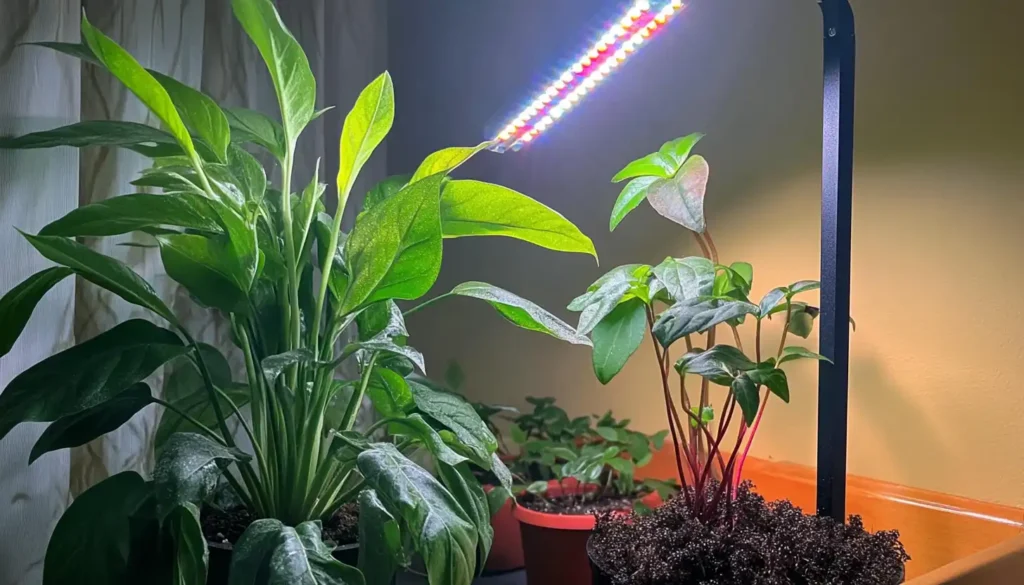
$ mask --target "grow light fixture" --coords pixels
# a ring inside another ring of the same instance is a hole
[[[566,70],[533,98],[530,103],[499,132],[491,149],[500,152],[516,150],[535,139],[576,106],[590,92],[641,47],[673,17],[685,7],[681,0],[670,0],[657,3],[661,7],[653,7],[650,0],[635,0],[621,18],[617,20]]]

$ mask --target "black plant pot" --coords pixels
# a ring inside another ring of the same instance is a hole
[[[227,585],[230,565],[233,548],[230,544],[208,543],[209,555],[207,578],[207,585]],[[332,552],[333,557],[345,564],[355,567],[358,563],[359,545],[356,543],[337,547]]]

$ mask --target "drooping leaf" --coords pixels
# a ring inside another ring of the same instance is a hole
[[[0,137],[0,149],[32,149],[68,146],[77,148],[95,146],[114,146],[127,148],[147,156],[169,156],[182,154],[181,148],[177,143],[174,136],[162,130],[143,124],[132,122],[98,120],[81,122],[49,130],[32,133],[17,137]]]
[[[652,176],[662,178],[671,178],[677,169],[671,160],[659,152],[655,152],[640,158],[631,162],[613,177],[612,182],[617,183],[630,178],[645,176]]]
[[[232,0],[232,6],[235,16],[260,53],[269,71],[278,100],[286,144],[294,144],[303,129],[314,116],[316,94],[316,81],[310,68],[308,60],[299,43],[287,29],[271,0]]]
[[[406,379],[397,373],[386,368],[376,367],[371,375],[367,390],[367,394],[377,411],[384,417],[397,417],[404,416],[414,405],[412,392]]]
[[[800,302],[792,302],[790,309],[790,313],[788,331],[804,339],[808,338],[813,330],[814,321],[820,313],[819,309]]]
[[[44,236],[84,237],[111,236],[150,228],[179,227],[216,234],[224,232],[206,198],[193,193],[178,193],[162,195],[139,193],[119,196],[76,208],[61,218],[45,226],[39,233]]]
[[[660,343],[665,347],[686,335],[703,332],[720,323],[748,314],[757,314],[758,307],[742,301],[717,299],[703,299],[698,297],[677,302],[660,315],[653,328],[654,333]]]
[[[737,401],[740,406],[744,421],[748,425],[752,425],[756,417],[760,404],[759,385],[744,373],[736,377],[732,382],[730,386],[733,393]]]
[[[503,186],[472,180],[453,180],[445,183],[441,199],[441,220],[444,237],[449,238],[471,236],[506,236],[522,240],[541,247],[557,251],[589,254],[596,259],[597,254],[591,240],[562,215],[534,199]]]
[[[357,347],[365,351],[374,351],[387,353],[408,359],[421,373],[425,373],[425,359],[421,352],[409,346],[399,344],[393,339],[384,334],[381,334],[369,340],[358,342],[348,347]]]
[[[257,520],[248,527],[234,547],[227,585],[364,585],[365,581],[356,569],[343,564],[331,557],[321,538],[319,522],[305,522],[294,528],[286,526],[278,520],[267,518]]]
[[[702,156],[693,156],[686,161],[675,176],[657,181],[648,187],[647,198],[651,205],[660,215],[697,233],[703,233],[705,229],[704,206],[704,199],[709,173],[708,164]]]
[[[184,354],[187,349],[176,334],[143,320],[128,320],[91,339],[49,357],[29,368],[14,378],[0,395],[0,439],[20,422],[51,422],[63,417],[84,411],[107,401],[149,376],[154,370],[173,358]]]
[[[680,259],[668,258],[653,268],[653,272],[660,282],[664,284],[667,292],[673,300],[678,301],[711,295],[713,290],[715,275],[714,265],[710,260],[700,257],[686,257]]]
[[[227,161],[227,149],[230,142],[230,131],[227,117],[214,100],[205,94],[169,76],[153,71],[148,71],[166,91],[185,126],[211,146],[220,161]]]
[[[638,348],[643,340],[647,327],[645,305],[640,299],[634,298],[620,304],[597,324],[592,333],[593,345],[593,366],[598,379],[602,384],[606,384],[622,369],[629,358]]]
[[[304,348],[301,348],[266,357],[261,362],[261,367],[268,384],[273,385],[278,377],[289,367],[294,365],[308,363],[314,361],[314,356],[310,350]]]
[[[359,507],[359,541],[360,545],[359,566],[366,580],[366,585],[391,585],[393,577],[398,568],[405,560],[399,523],[381,501],[375,490],[367,489],[361,492],[358,499]]]
[[[61,267],[56,267],[43,270],[34,274],[7,292],[0,300],[0,357],[6,355],[20,336],[37,304],[47,292],[72,273],[69,269]]]
[[[376,148],[383,140],[391,129],[394,118],[394,93],[392,80],[388,73],[384,72],[370,83],[360,94],[353,108],[345,118],[340,141],[340,162],[336,185],[342,197],[346,197],[361,169]]]
[[[579,334],[569,325],[535,304],[498,287],[486,283],[470,281],[457,286],[452,290],[451,294],[476,298],[488,302],[504,317],[514,324],[528,330],[541,332],[571,343],[581,345],[590,345],[590,341],[584,336]]]
[[[384,299],[415,299],[427,292],[436,279],[440,269],[442,242],[438,203],[443,175],[436,175],[412,184],[366,213],[356,225],[346,243],[345,254],[353,277],[339,312],[345,315],[361,305]]]
[[[831,363],[833,362],[823,355],[813,352],[803,347],[797,346],[787,346],[783,351],[778,361],[778,365],[791,361],[799,359],[808,359],[824,361]]]
[[[54,236],[36,236],[21,234],[46,258],[58,264],[69,268],[87,280],[115,294],[128,302],[148,309],[172,323],[177,322],[172,312],[157,295],[150,285],[122,262],[94,251],[88,247],[66,238]]]
[[[491,522],[491,516],[487,496],[478,480],[467,463],[453,465],[447,462],[439,462],[437,470],[443,484],[454,497],[476,528],[478,544],[477,553],[477,576],[482,572],[492,546],[495,534]]]
[[[412,414],[389,423],[389,434],[402,435],[418,440],[438,461],[450,466],[454,466],[466,462],[467,458],[459,454],[446,444],[443,439],[434,428],[429,425],[419,414]]]
[[[403,533],[408,534],[416,551],[423,557],[430,583],[469,584],[475,575],[477,540],[476,528],[455,499],[439,482],[423,469],[405,457],[391,444],[379,443],[358,455],[357,464],[368,486],[374,489],[384,507],[399,520]]]
[[[144,383],[137,383],[107,401],[92,407],[60,418],[49,425],[36,442],[30,453],[29,463],[33,462],[45,453],[61,449],[80,446],[120,427],[146,406],[154,402],[149,386]]]
[[[171,510],[177,505],[189,502],[198,504],[214,493],[221,470],[218,464],[228,464],[232,462],[244,463],[250,458],[247,454],[224,446],[203,435],[192,433],[175,433],[169,439],[157,458],[153,473],[154,488],[159,508],[165,513]]]
[[[225,110],[232,136],[233,142],[247,142],[261,146],[269,152],[279,160],[285,158],[286,142],[283,129],[277,121],[259,112],[252,110],[239,108]]]
[[[168,515],[165,521],[165,529],[174,548],[174,560],[172,566],[172,584],[177,585],[201,585],[207,582],[207,566],[209,555],[205,537],[202,531],[199,508],[190,502],[175,507]]]
[[[620,193],[613,207],[609,222],[609,230],[613,231],[622,220],[632,211],[642,203],[647,196],[647,191],[651,184],[658,180],[658,176],[645,176],[635,178],[628,183]]]
[[[611,283],[620,282],[629,282],[634,281],[637,273],[641,273],[646,270],[650,271],[650,266],[642,264],[629,264],[619,266],[609,271],[588,287],[587,291],[570,302],[567,308],[572,311],[581,311],[591,304],[597,302],[597,298],[606,295],[600,290]]]
[[[143,102],[161,121],[189,156],[196,157],[195,147],[189,133],[170,96],[161,84],[126,51],[111,39],[92,26],[83,13],[81,31],[83,41],[105,68]]]
[[[473,456],[473,461],[485,469],[490,467],[491,455],[496,451],[498,444],[496,439],[476,412],[472,405],[461,396],[433,389],[420,378],[410,377],[408,382],[417,409],[454,433]]]
[[[693,148],[705,135],[702,133],[693,133],[686,136],[667,142],[661,146],[658,152],[665,158],[673,163],[676,172],[689,156]]]
[[[783,287],[778,287],[771,290],[763,296],[759,304],[758,318],[762,319],[770,315],[777,306],[784,301],[787,295],[787,289]]]
[[[437,173],[448,173],[468,161],[473,155],[490,146],[492,142],[484,142],[474,147],[450,147],[435,152],[427,156],[422,162],[408,182],[414,182]]]
[[[602,285],[588,297],[588,304],[582,309],[577,328],[577,333],[581,335],[587,335],[621,302],[631,287],[631,282],[627,280],[610,280]]]
[[[717,345],[707,350],[696,350],[687,353],[676,362],[675,368],[681,374],[694,374],[708,379],[717,384],[728,386],[739,373],[757,368],[757,364],[751,360],[741,351],[733,346],[723,345]]]
[[[774,367],[769,367],[762,364],[757,368],[744,373],[751,379],[754,383],[765,386],[785,402],[788,403],[790,399],[787,376],[784,370]]]

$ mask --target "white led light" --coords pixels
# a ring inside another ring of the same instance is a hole
[[[562,116],[564,112],[561,106],[555,106],[550,110],[550,114],[553,118],[557,120]]]
[[[565,82],[560,79],[559,80],[555,82],[552,86],[555,90],[557,96],[557,92],[565,88],[567,82]]]
[[[567,98],[562,100],[557,106],[563,113],[570,110],[574,104]]]
[[[635,45],[640,45],[643,41],[644,39],[638,32],[631,37],[630,42],[631,42]]]
[[[525,123],[521,118],[517,118],[514,122],[513,124],[515,128],[522,128],[525,124]]]
[[[529,107],[524,112],[527,119],[531,118],[537,115],[538,111],[536,108],[530,107]]]
[[[632,19],[628,16],[624,16],[620,21],[620,25],[623,27],[628,28],[632,26]]]
[[[511,133],[506,130],[507,131],[502,131],[499,135],[499,139],[503,141],[507,140],[511,137]]]
[[[610,74],[612,67],[610,63],[614,63],[614,61],[609,61],[611,62],[606,62],[600,66],[599,70],[598,70],[601,74],[606,76]]]
[[[550,116],[545,116],[542,119],[540,123],[542,123],[546,125],[551,125],[554,121],[552,117]]]
[[[573,65],[572,70],[574,73],[578,74],[582,72],[583,70],[583,65],[579,63],[577,63]]]
[[[608,44],[603,42],[601,42],[597,43],[596,48],[599,52],[603,52],[607,50],[608,48]]]
[[[680,0],[672,0],[670,6],[673,8],[677,9],[682,8],[683,4],[684,3]]]
[[[610,45],[615,43],[615,35],[609,33],[604,35],[601,39],[602,42],[607,45]]]
[[[570,93],[567,97],[568,100],[574,104],[579,101],[580,97],[580,95],[577,91],[581,88],[577,88],[577,89]]]
[[[544,94],[550,98],[555,98],[558,94],[558,89],[557,89],[553,86],[549,87]]]
[[[634,42],[630,41],[626,41],[623,45],[623,49],[628,53],[632,52],[635,48]]]
[[[539,110],[543,108],[543,103],[539,100],[535,100],[530,106],[534,109]]]
[[[582,85],[585,88],[589,90],[594,88],[596,84],[596,81],[591,77],[587,77],[589,78],[585,79]]]
[[[626,35],[626,29],[618,25],[612,26],[611,32],[614,36],[619,37]]]
[[[589,79],[591,79],[595,82],[599,82],[603,80],[604,79],[604,75],[598,71],[592,74]]]
[[[504,132],[510,134],[514,134],[516,131],[516,126],[512,124],[509,124],[504,130]]]
[[[573,77],[573,75],[571,71],[567,71],[561,75],[560,81],[564,83],[568,83],[572,81]]]
[[[625,49],[619,49],[614,55],[614,57],[617,62],[621,62],[625,60],[627,56]]]
[[[534,135],[527,133],[528,134],[524,134],[521,138],[524,142],[531,142],[534,137]]]
[[[575,90],[579,98],[583,97],[587,94],[588,90],[588,88],[582,85],[578,87]]]
[[[628,16],[634,20],[639,19],[642,14],[642,9],[635,7],[629,11]]]
[[[535,129],[536,130],[541,132],[545,130],[547,128],[548,124],[546,124],[542,121],[536,124]]]
[[[648,0],[636,0],[635,7],[643,11],[649,10],[650,5]]]

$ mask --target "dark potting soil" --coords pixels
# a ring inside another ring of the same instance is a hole
[[[646,516],[600,515],[590,545],[593,557],[616,585],[808,585],[815,584],[870,585],[890,585],[900,582],[905,562],[909,559],[895,531],[866,532],[859,516],[851,516],[847,525],[839,524],[831,519],[807,515],[786,500],[769,503],[752,491],[752,484],[745,482],[738,490],[732,508],[732,528],[728,527],[723,513],[714,523],[703,523],[694,518],[684,497],[677,497]]]
[[[535,511],[553,514],[578,515],[596,514],[610,512],[632,511],[633,503],[638,496],[631,497],[616,495],[606,495],[598,497],[591,494],[581,495],[570,495],[544,498],[527,493],[517,497],[518,504]]]
[[[210,507],[202,509],[201,520],[203,533],[209,543],[235,544],[249,525],[256,519],[249,510],[243,507],[238,507],[227,510],[220,510]],[[322,527],[322,539],[328,544],[332,543],[338,546],[356,543],[358,539],[358,504],[353,502],[343,505]]]

